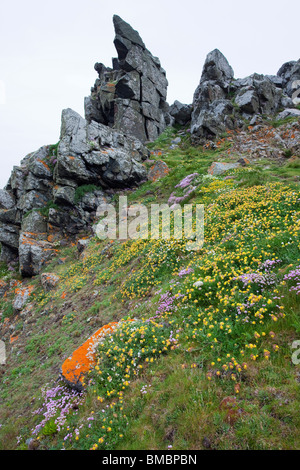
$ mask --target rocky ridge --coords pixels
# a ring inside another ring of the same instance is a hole
[[[239,132],[242,141],[235,150],[237,154],[273,155],[275,159],[280,147],[284,147],[286,139],[276,133],[272,134],[272,148],[262,148],[259,137],[261,122],[265,119],[281,119],[300,116],[299,101],[296,90],[300,82],[300,60],[285,63],[274,76],[254,74],[243,79],[235,79],[233,69],[222,53],[217,49],[209,53],[206,59],[199,85],[194,94],[193,104],[188,105],[175,101],[171,107],[166,101],[168,81],[159,60],[148,51],[138,32],[115,14],[113,20],[116,34],[114,42],[119,56],[113,59],[113,68],[108,68],[99,62],[95,66],[98,77],[89,97],[85,98],[85,119],[71,109],[63,110],[59,144],[51,146],[47,145],[28,155],[21,161],[20,166],[14,167],[5,189],[0,190],[0,226],[1,260],[10,263],[19,263],[21,275],[27,277],[37,275],[53,256],[58,246],[72,240],[78,239],[79,235],[91,233],[98,206],[110,200],[115,191],[136,186],[147,180],[155,180],[167,174],[169,170],[164,162],[158,162],[147,172],[145,162],[149,162],[150,153],[144,144],[157,138],[167,126],[177,124],[190,127],[191,140],[193,144],[212,145],[214,139],[229,131]],[[250,125],[258,136],[254,144],[245,141],[243,131]],[[297,139],[293,137],[284,151],[298,155]],[[284,157],[281,152],[278,161]]]
[[[233,69],[220,50],[216,49],[208,54],[204,66],[200,82],[194,94],[191,118],[191,134],[195,144],[208,138],[213,138],[229,130],[243,128],[245,121],[250,121],[250,124],[255,124],[260,115],[271,117],[280,112],[284,113],[280,118],[292,115],[296,116],[300,115],[299,109],[294,109],[299,102],[295,92],[300,83],[300,60],[286,63],[279,70],[276,76],[263,75],[255,73],[243,79],[235,79]]]

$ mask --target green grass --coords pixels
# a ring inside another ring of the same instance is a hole
[[[288,117],[284,119],[279,119],[271,121],[270,124],[272,126],[275,128],[277,128],[290,123],[297,122],[298,118],[299,117]]]
[[[199,252],[186,252],[186,240],[134,240],[109,242],[92,239],[82,258],[77,255],[76,246],[63,248],[44,270],[56,272],[60,277],[60,283],[54,291],[44,294],[38,278],[29,282],[34,286],[31,302],[35,305],[23,332],[23,320],[15,324],[20,337],[9,350],[9,360],[0,392],[1,410],[0,449],[26,448],[26,441],[43,418],[39,408],[45,403],[41,388],[54,389],[61,383],[56,381],[63,361],[93,333],[106,323],[123,320],[122,327],[112,336],[106,337],[97,352],[97,365],[86,378],[86,393],[80,406],[68,414],[59,431],[53,415],[38,432],[39,448],[43,450],[96,448],[109,450],[162,449],[184,450],[205,449],[299,449],[298,367],[291,362],[291,345],[300,335],[300,316],[298,296],[291,289],[294,281],[285,282],[283,276],[300,265],[299,236],[299,186],[288,178],[300,170],[297,159],[278,168],[263,169],[263,164],[230,172],[232,179],[204,177],[212,162],[218,160],[230,145],[225,140],[215,151],[192,146],[185,136],[177,149],[169,150],[170,142],[177,134],[176,129],[168,129],[151,147],[152,151],[163,149],[163,155],[153,154],[152,158],[166,161],[171,171],[164,179],[143,185],[128,196],[130,203],[166,202],[178,183],[189,174],[198,172],[197,187],[188,203],[204,203],[206,210],[206,243]],[[13,293],[1,301],[1,310],[12,321],[14,314],[11,310]],[[243,276],[250,273],[259,275],[249,284],[243,285]],[[275,261],[270,273],[261,266],[268,260]]]
[[[39,209],[39,211],[44,217],[48,217],[50,209],[60,210],[59,206],[52,201],[49,201],[45,207],[41,209]]]
[[[57,158],[58,154],[58,147],[60,142],[57,143],[49,146],[49,156],[56,156]]]
[[[0,279],[7,278],[5,277],[9,275],[9,272],[7,264],[4,262],[0,262]]]
[[[94,185],[84,185],[78,187],[75,192],[75,203],[77,203],[87,194],[96,191],[97,189],[101,189]]]

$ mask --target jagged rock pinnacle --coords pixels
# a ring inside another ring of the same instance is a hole
[[[172,118],[168,116],[167,91],[168,83],[165,70],[161,66],[160,61],[147,50],[138,32],[118,16],[114,14],[113,21],[116,33],[114,42],[119,58],[113,58],[113,69],[109,68],[100,63],[95,64],[95,68],[99,75],[91,91],[91,96],[85,98],[85,117],[88,122],[95,121],[113,128],[128,135],[138,138],[141,142],[154,141],[164,130]]]
[[[113,21],[116,35],[118,35],[134,44],[138,45],[145,49],[145,45],[138,32],[135,30],[127,23],[121,18],[117,15],[113,15]]]
[[[233,70],[225,56],[217,49],[215,49],[208,54],[205,62],[201,79],[201,83],[210,80],[214,80],[223,82],[227,82],[232,80],[234,76]]]

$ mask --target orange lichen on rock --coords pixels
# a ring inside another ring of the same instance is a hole
[[[18,340],[18,336],[10,336],[10,344],[11,344]]]
[[[7,292],[9,289],[9,284],[4,281],[0,279],[0,297],[6,297],[7,293]]]
[[[34,286],[33,285],[29,285],[29,286],[18,288],[15,289],[15,294],[23,297],[27,295],[29,296],[32,292],[34,288]]]
[[[114,331],[118,323],[117,322],[113,322],[102,327],[75,351],[73,353],[62,365],[62,376],[70,385],[79,389],[83,389],[83,378],[95,364],[95,356],[96,348],[104,337],[106,335]]]
[[[148,174],[148,179],[154,182],[164,177],[169,174],[169,170],[170,171],[166,163],[160,160],[159,160],[152,166]]]
[[[47,170],[48,169],[50,172],[50,169],[46,162],[40,159],[37,160],[37,161],[43,164]]]

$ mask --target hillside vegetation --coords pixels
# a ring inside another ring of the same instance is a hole
[[[1,366],[0,415],[0,449],[7,449],[136,449],[299,449],[299,365],[292,362],[293,342],[300,339],[299,295],[300,291],[299,196],[300,159],[290,154],[282,163],[261,158],[218,176],[212,176],[207,172],[213,162],[237,161],[234,133],[228,132],[214,146],[191,146],[188,132],[183,128],[168,128],[151,147],[153,160],[163,160],[171,170],[163,178],[145,183],[135,190],[121,191],[117,195],[127,195],[129,204],[167,203],[171,197],[183,204],[205,204],[205,242],[200,251],[187,251],[185,239],[108,241],[93,237],[81,255],[75,244],[57,248],[57,254],[43,271],[59,275],[60,281],[54,290],[44,292],[40,276],[25,280],[1,266],[1,277],[11,288],[0,301],[2,334],[9,338],[6,365]],[[113,322],[120,322],[113,334],[107,335],[98,347],[96,364],[85,377],[83,393],[70,389],[60,377],[60,369],[65,359],[99,328]],[[25,309],[19,314],[14,313],[13,302],[18,289],[29,287],[30,295]],[[178,146],[171,144],[178,135],[182,138]],[[283,130],[291,122],[279,122]],[[247,130],[250,139],[252,129]]]

